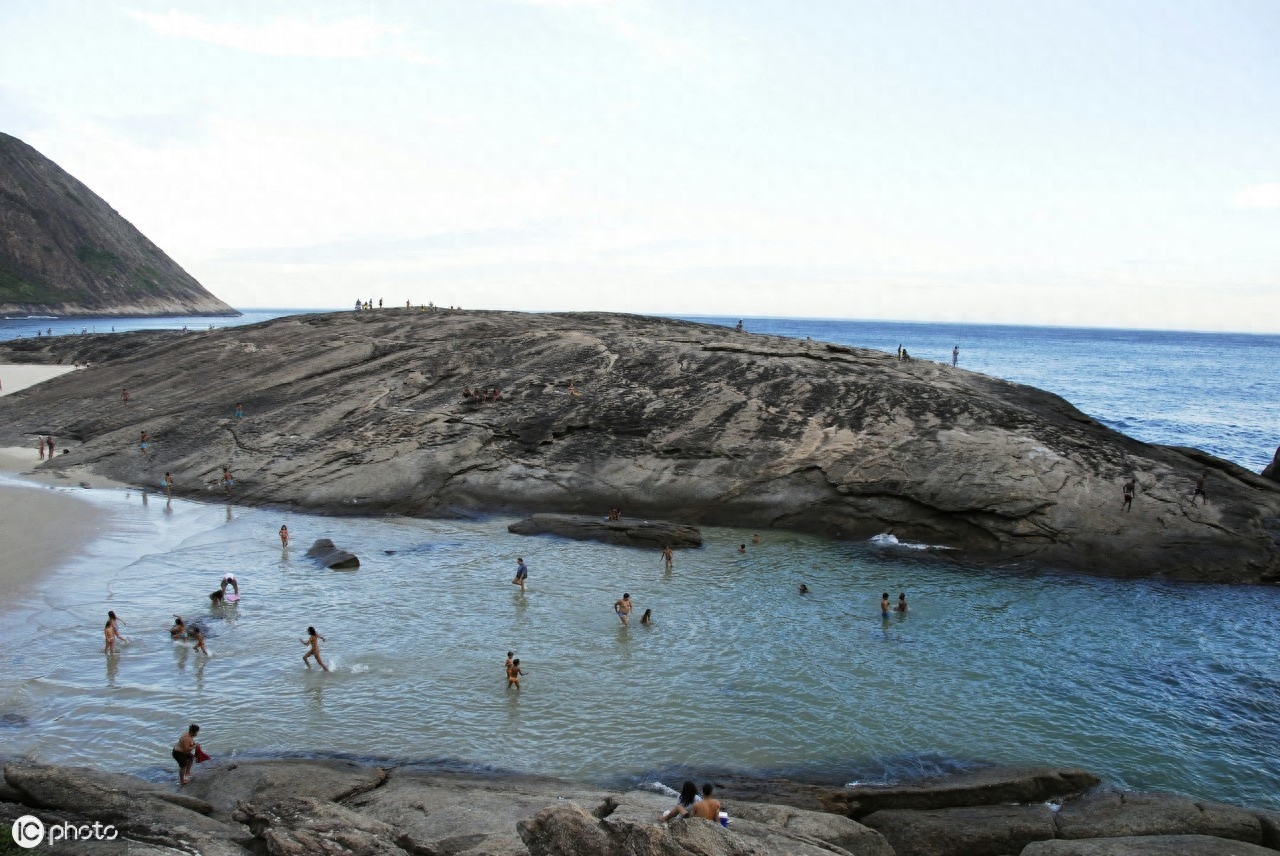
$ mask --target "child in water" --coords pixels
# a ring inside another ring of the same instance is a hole
[[[519,680],[520,676],[527,674],[520,667],[520,658],[515,658],[506,669],[507,683],[507,690],[513,687],[519,691],[520,685]]]
[[[308,635],[307,639],[300,640],[301,644],[305,645],[309,645],[309,649],[304,655],[303,660],[309,670],[311,668],[309,660],[312,656],[325,672],[329,672],[328,668],[321,658],[318,646],[320,641],[327,641],[324,637],[318,634],[314,627],[310,626],[307,629]]]
[[[192,650],[202,653],[206,656],[210,656],[206,648],[203,634],[198,625],[192,625],[189,632],[190,637],[196,640]]]

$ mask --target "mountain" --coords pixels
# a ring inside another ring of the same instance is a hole
[[[0,133],[0,314],[113,315],[232,315],[240,314],[205,290],[196,280],[85,185],[18,138]]]

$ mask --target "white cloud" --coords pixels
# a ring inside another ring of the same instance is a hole
[[[323,21],[307,18],[279,16],[261,23],[247,23],[235,21],[217,21],[198,15],[171,10],[164,13],[130,12],[131,16],[160,34],[194,40],[251,53],[279,56],[327,58],[390,58],[415,63],[424,63],[428,60],[409,45],[404,28],[387,25],[368,17],[349,17]]]
[[[1280,209],[1280,182],[1254,185],[1243,189],[1234,195],[1232,202],[1234,207],[1248,209]]]

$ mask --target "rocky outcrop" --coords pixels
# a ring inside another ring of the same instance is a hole
[[[335,546],[331,539],[323,538],[316,540],[306,552],[305,556],[315,560],[324,567],[335,570],[351,570],[358,569],[360,565],[359,558],[353,554]]]
[[[1275,852],[1253,842],[1272,843],[1277,815],[1156,795],[1097,793],[1058,806],[1041,803],[912,809],[884,805],[860,823],[844,816],[767,803],[741,801],[734,788],[722,787],[716,792],[732,821],[728,827],[697,819],[661,824],[657,816],[670,806],[672,797],[646,790],[613,791],[533,775],[468,773],[411,766],[367,765],[335,760],[238,761],[211,768],[203,764],[187,788],[86,769],[13,762],[4,767],[8,790],[0,794],[0,821],[31,813],[47,822],[114,824],[121,838],[109,848],[76,841],[65,853],[197,853],[218,856],[325,854],[329,856],[400,856],[404,854],[448,854],[454,856],[562,856],[613,854],[621,856],[948,856],[1019,853],[1046,856],[1174,853],[1253,856]],[[995,791],[969,790],[978,799],[990,798]]]
[[[113,315],[235,315],[240,314],[205,290],[198,282],[85,185],[21,140],[0,132],[0,313],[38,313]]]
[[[702,543],[701,534],[695,527],[662,521],[634,520],[627,519],[613,520],[585,515],[575,515],[542,513],[508,525],[508,532],[524,535],[548,534],[578,540],[588,540],[617,545],[660,549],[666,545],[674,549],[699,547]]]
[[[941,779],[894,786],[857,786],[843,789],[822,799],[825,808],[859,819],[877,811],[902,809],[931,810],[958,807],[1012,804],[1036,804],[1078,795],[1100,784],[1100,780],[1089,772],[1075,768],[1031,767],[1019,768],[994,767],[970,771]]]
[[[592,513],[618,505],[631,517],[757,528],[774,527],[861,539],[891,530],[899,539],[951,547],[946,555],[960,560],[1021,565],[1030,562],[1116,575],[1250,582],[1280,580],[1280,486],[1196,450],[1151,446],[1109,430],[1053,394],[934,363],[896,360],[893,355],[672,320],[605,314],[437,313],[391,310],[282,318],[263,324],[181,336],[140,334],[21,345],[14,358],[87,360],[95,364],[0,401],[0,440],[19,445],[25,432],[51,431],[73,450],[45,467],[85,465],[124,482],[152,485],[171,470],[182,492],[214,496],[222,464],[236,472],[236,501],[343,513],[472,514],[478,511]],[[503,398],[474,407],[459,403],[463,386],[501,387]],[[1139,488],[1131,513],[1121,511],[1121,485],[1132,476]],[[1210,502],[1189,502],[1196,478],[1208,469]],[[134,442],[142,429],[153,437],[151,454],[139,455]],[[236,402],[243,402],[246,418],[231,419]],[[122,386],[132,392],[129,406],[119,403]]]

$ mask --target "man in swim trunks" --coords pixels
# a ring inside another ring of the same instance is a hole
[[[713,798],[713,785],[707,781],[702,788],[702,799],[693,803],[688,810],[687,816],[705,819],[714,823],[718,822],[721,805],[719,801]]]
[[[662,553],[665,569],[669,571],[673,566],[673,553],[669,545],[664,545]]]
[[[523,593],[525,590],[525,585],[528,574],[528,569],[522,557],[518,557],[517,562],[517,568],[512,583],[519,586]]]
[[[614,603],[615,612],[618,616],[623,626],[628,625],[628,615],[631,613],[633,606],[628,593],[624,593],[622,597]]]
[[[890,605],[889,595],[886,591],[882,596],[880,604],[882,616],[882,620],[888,620],[889,617]]]
[[[190,781],[192,768],[195,762],[196,750],[198,746],[194,739],[199,732],[200,728],[198,724],[192,723],[173,748],[172,755],[179,767],[180,777],[180,785],[185,785]]]

